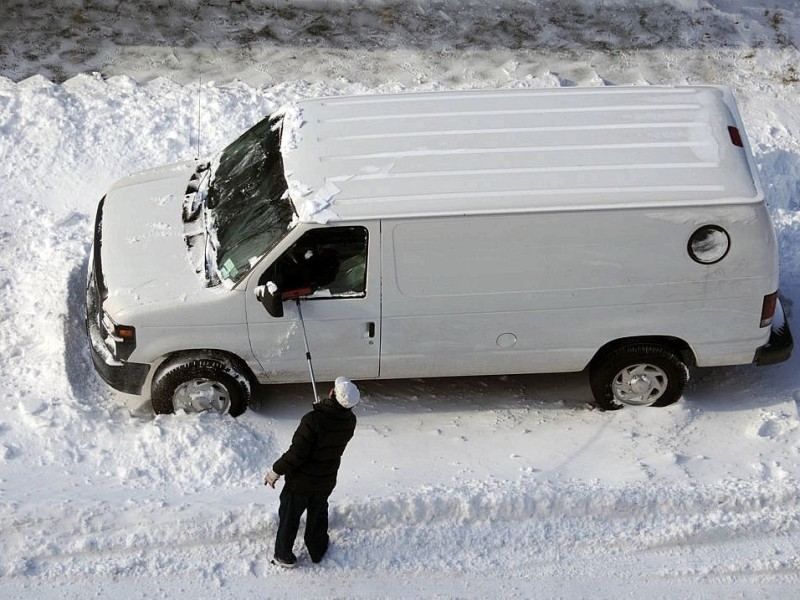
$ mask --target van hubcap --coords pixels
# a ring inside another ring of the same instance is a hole
[[[226,387],[217,381],[205,378],[196,378],[178,386],[173,395],[173,405],[175,411],[198,412],[211,411],[223,414],[227,413],[230,408],[230,395]]]
[[[626,367],[619,372],[612,382],[612,390],[615,399],[621,403],[629,405],[644,406],[650,405],[657,401],[664,393],[668,385],[668,377],[662,369],[652,364],[638,364]]]

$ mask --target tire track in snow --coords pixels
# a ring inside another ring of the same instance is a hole
[[[764,548],[761,570],[792,571],[797,561],[787,550],[800,535],[800,489],[793,487],[772,488],[736,481],[686,489],[643,485],[614,488],[591,487],[580,483],[482,483],[451,490],[445,488],[417,490],[401,497],[334,501],[331,513],[331,569],[403,571],[431,566],[455,572],[468,572],[487,564],[508,569],[507,561],[518,560],[520,569],[572,563],[576,570],[582,559],[598,568],[598,557],[616,561],[630,555],[668,556],[702,548],[724,549],[725,545],[744,536],[754,539],[753,549]],[[269,554],[277,521],[276,514],[255,502],[243,510],[219,510],[188,497],[176,504],[159,501],[131,502],[121,508],[104,502],[70,514],[68,504],[44,514],[7,507],[0,525],[4,531],[14,531],[13,541],[3,540],[1,574],[5,576],[51,576],[124,573],[128,576],[169,573],[179,574],[200,555],[214,556],[224,548],[228,576],[261,557]],[[710,565],[721,573],[750,569],[740,556],[733,562]],[[446,557],[439,554],[442,547],[454,549]],[[696,574],[699,567],[683,566]]]

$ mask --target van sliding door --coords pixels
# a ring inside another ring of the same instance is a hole
[[[569,322],[576,314],[567,308],[574,289],[565,292],[561,282],[566,276],[562,273],[554,276],[553,269],[565,271],[572,267],[560,241],[559,222],[548,215],[513,215],[428,218],[383,223],[382,242],[384,289],[381,364],[381,377],[424,377],[580,370],[585,362],[585,344],[576,341],[588,328],[576,329]]]

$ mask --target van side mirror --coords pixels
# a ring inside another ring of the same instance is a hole
[[[256,297],[262,304],[269,314],[276,318],[284,317],[283,303],[282,302],[283,299],[279,289],[275,283],[271,281],[266,284],[258,286],[255,291]]]

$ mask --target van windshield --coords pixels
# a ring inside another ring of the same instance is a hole
[[[266,117],[225,148],[220,154],[217,166],[212,175],[206,198],[206,205],[209,228],[216,251],[216,265],[219,276],[235,284],[242,280],[258,259],[276,245],[287,232],[292,218],[291,202],[284,195],[287,189],[280,149],[280,125]]]

